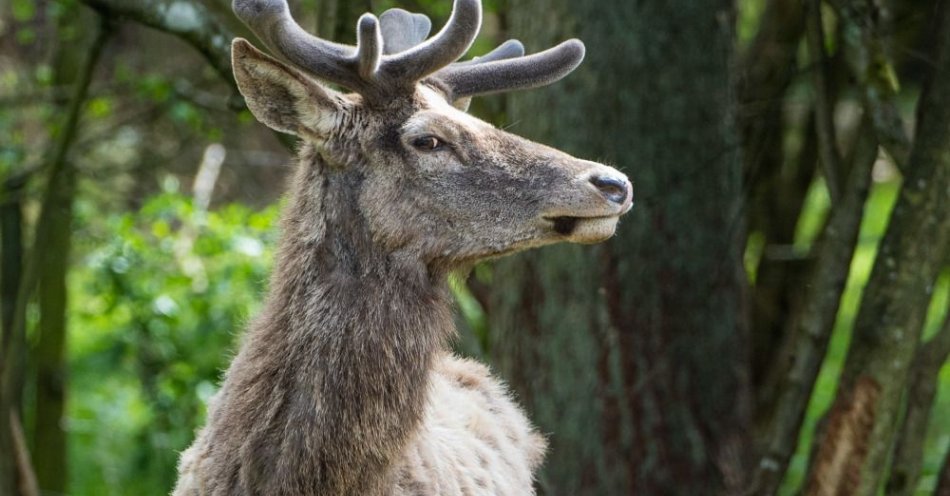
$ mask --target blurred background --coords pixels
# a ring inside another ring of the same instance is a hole
[[[575,74],[547,89],[476,100],[471,112],[496,125],[579,156],[614,164],[633,179],[637,203],[612,240],[602,245],[551,247],[477,267],[451,281],[458,301],[458,352],[484,360],[507,381],[552,445],[536,486],[542,495],[863,494],[950,495],[950,367],[944,367],[950,348],[950,22],[944,0],[485,0],[485,24],[472,56],[514,36],[532,53],[572,36],[587,42],[587,61]],[[189,445],[248,320],[265,292],[285,179],[293,166],[294,138],[275,134],[253,120],[235,89],[229,66],[229,40],[249,35],[224,0],[0,0],[0,295],[2,302],[0,417],[0,495],[161,495],[172,490],[178,453]],[[290,0],[300,23],[325,38],[352,44],[357,16],[397,6],[430,15],[438,28],[452,10],[450,0]]]

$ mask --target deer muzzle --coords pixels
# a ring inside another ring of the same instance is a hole
[[[549,224],[551,229],[565,241],[588,244],[604,241],[614,234],[620,217],[633,207],[633,194],[632,183],[625,175],[613,168],[599,164],[589,163],[591,167],[578,175],[572,183],[573,194],[567,196],[567,201],[560,205],[553,206],[544,213],[543,217]]]

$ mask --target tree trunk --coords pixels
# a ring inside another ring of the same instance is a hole
[[[886,471],[885,462],[891,450],[909,371],[920,340],[920,334],[933,284],[946,257],[950,235],[950,132],[950,64],[950,11],[943,2],[937,20],[933,77],[918,103],[917,134],[901,192],[891,216],[887,232],[881,244],[856,322],[851,345],[835,400],[828,417],[828,423],[813,463],[806,494],[875,495]]]
[[[588,43],[587,61],[578,72],[552,88],[513,96],[510,101],[511,124],[517,132],[576,154],[620,165],[633,179],[638,201],[611,242],[595,247],[561,246],[502,261],[496,266],[490,314],[492,363],[503,372],[543,432],[550,433],[551,449],[539,483],[543,494],[733,494],[745,483],[749,405],[741,248],[745,238],[741,198],[741,167],[733,112],[733,3],[724,0],[700,3],[683,0],[569,2],[565,0],[531,0],[511,4],[510,31],[525,39],[530,50],[544,47],[574,35]]]
[[[34,455],[37,479],[41,490],[46,493],[66,494],[67,466],[66,433],[63,419],[66,391],[66,317],[67,301],[66,284],[72,232],[73,203],[76,190],[77,172],[67,156],[78,130],[78,125],[94,69],[110,30],[104,21],[91,47],[78,50],[72,47],[78,43],[62,41],[56,64],[59,82],[75,89],[65,113],[66,117],[56,141],[56,147],[50,158],[49,176],[37,225],[30,269],[36,273],[39,316],[36,351],[36,417],[34,425]],[[87,56],[78,65],[75,58],[84,51]]]
[[[67,166],[49,206],[52,210],[49,219],[49,236],[43,252],[52,255],[45,257],[39,275],[37,300],[40,314],[38,324],[39,338],[36,351],[36,364],[35,463],[38,482],[44,492],[66,494],[67,472],[66,430],[63,422],[66,392],[66,307],[67,303],[66,280],[71,241],[72,205],[75,192],[75,169]]]

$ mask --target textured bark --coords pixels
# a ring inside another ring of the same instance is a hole
[[[936,27],[935,72],[918,105],[917,134],[903,185],[873,269],[856,322],[853,337],[836,398],[829,415],[829,425],[822,438],[810,474],[806,494],[835,494],[847,487],[847,494],[871,496],[876,493],[885,472],[885,460],[892,447],[904,388],[920,338],[920,333],[934,281],[946,257],[950,235],[950,132],[950,72],[945,69],[950,63],[950,26],[946,6],[942,4]],[[853,455],[843,459],[845,452]]]
[[[740,254],[745,232],[741,204],[741,170],[733,112],[733,15],[731,2],[649,1],[645,2],[534,0],[510,4],[509,29],[533,48],[576,35],[588,44],[588,57],[582,69],[552,89],[512,97],[509,108],[513,130],[581,155],[619,164],[633,179],[639,203],[611,242],[597,247],[556,247],[498,263],[490,315],[493,363],[504,373],[543,431],[550,433],[551,449],[539,486],[543,494],[731,494],[743,483],[747,450],[748,400]]]

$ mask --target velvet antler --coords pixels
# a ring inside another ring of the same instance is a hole
[[[416,83],[428,77],[438,80],[441,86],[450,92],[449,99],[454,101],[484,94],[537,87],[552,83],[564,77],[576,68],[584,57],[584,46],[579,40],[570,40],[540,53],[524,57],[524,47],[516,40],[509,40],[481,58],[455,63],[470,47],[481,27],[481,0],[456,0],[449,20],[439,33],[426,40],[432,24],[426,16],[392,8],[377,18],[371,14],[364,14],[357,24],[357,47],[330,42],[311,35],[302,29],[291,17],[286,0],[233,0],[234,11],[274,53],[316,77],[348,88],[368,98],[386,98],[395,94],[411,92]]]
[[[504,45],[482,58],[469,63],[452,64],[438,72],[435,76],[452,90],[451,98],[455,99],[522,89],[535,88],[553,83],[561,79],[577,68],[585,56],[585,49],[583,43],[575,39],[566,41],[545,51],[527,56],[509,56],[505,53],[494,54],[503,50]]]
[[[558,81],[574,70],[584,58],[585,51],[583,43],[576,39],[567,41],[549,50],[525,57],[524,47],[519,40],[509,40],[485,55],[470,61],[454,63],[438,71],[433,77],[442,81],[452,92],[451,99],[456,100],[479,95],[543,86]],[[391,9],[380,17],[386,53],[395,53],[406,49],[414,43],[420,43],[428,33],[432,22],[423,14],[413,14],[401,9]]]

